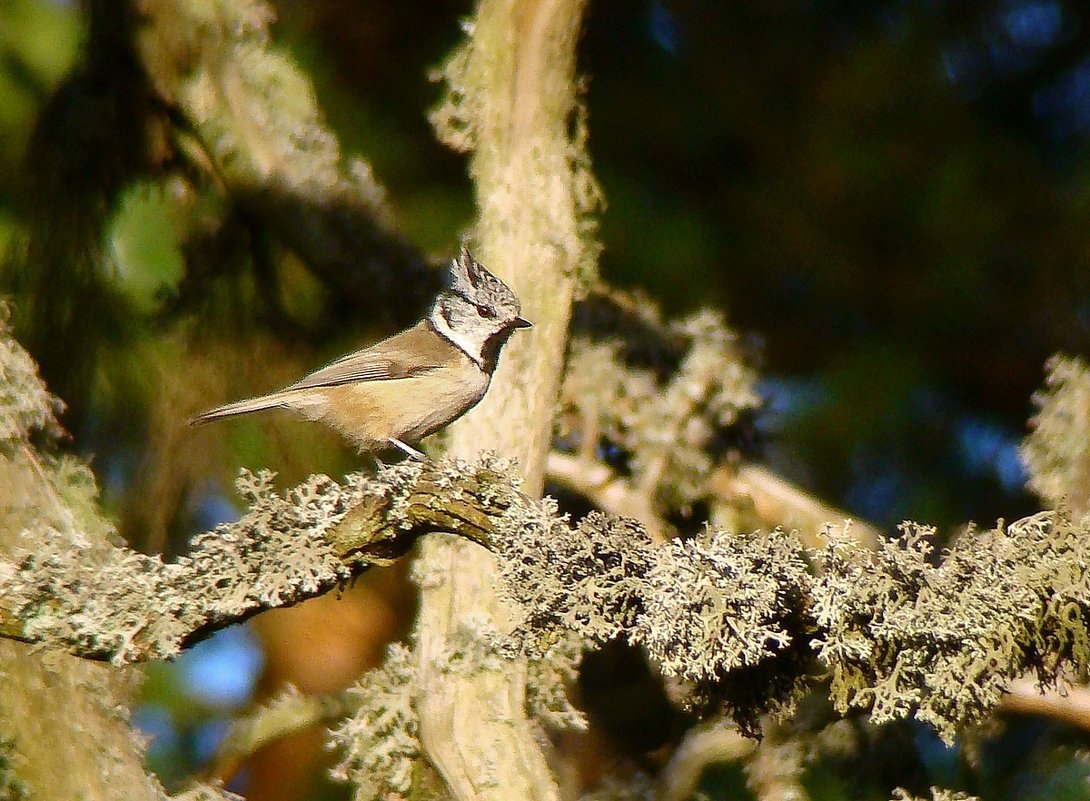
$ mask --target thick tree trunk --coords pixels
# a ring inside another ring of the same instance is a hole
[[[94,664],[63,653],[35,650],[22,643],[4,641],[0,643],[0,799],[25,798],[43,801],[158,801],[165,797],[157,781],[144,772],[141,737],[131,729],[125,704],[134,685],[131,674],[109,666]],[[5,310],[0,305],[0,372],[10,394],[0,401],[0,557],[9,558],[41,545],[40,538],[46,535],[94,558],[106,545],[107,523],[94,511],[93,478],[73,462],[45,462],[27,442],[31,427],[53,427],[43,386],[37,381],[30,358],[7,336]],[[32,422],[19,412],[36,407],[42,410],[41,419]]]
[[[440,133],[452,145],[473,149],[471,168],[481,214],[476,231],[477,256],[515,289],[534,328],[516,334],[505,348],[489,393],[480,405],[451,428],[450,452],[466,458],[488,448],[518,460],[527,494],[540,494],[573,297],[578,289],[580,267],[592,260],[593,246],[579,229],[595,197],[580,144],[570,136],[576,108],[575,54],[584,0],[482,0],[469,40],[446,67],[454,104],[435,114]],[[505,611],[492,589],[493,556],[471,543],[428,539],[421,558],[422,607],[417,629],[423,697],[420,704],[421,734],[429,757],[458,799],[554,799],[559,795],[541,746],[542,740],[524,707],[525,666],[521,662],[472,654],[485,650],[478,640],[484,630],[506,627]]]

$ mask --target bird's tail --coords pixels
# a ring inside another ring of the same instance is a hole
[[[289,400],[291,393],[282,391],[252,398],[244,399],[217,407],[202,413],[190,419],[188,424],[195,426],[223,418],[276,408],[286,408],[290,406]]]

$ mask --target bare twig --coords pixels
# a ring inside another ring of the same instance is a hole
[[[737,762],[750,756],[757,746],[757,741],[745,737],[721,718],[711,723],[696,727],[688,731],[685,737],[661,772],[659,778],[659,792],[656,797],[662,801],[682,801],[691,797],[696,788],[705,769],[711,764],[722,762]]]
[[[827,541],[822,532],[830,523],[846,521],[850,515],[825,503],[763,467],[751,464],[744,464],[736,469],[722,467],[715,471],[709,482],[709,490],[728,503],[736,504],[739,498],[748,498],[763,525],[797,531],[805,544],[814,548],[824,547]],[[867,522],[854,519],[850,521],[850,534],[867,547],[875,548],[881,537],[879,531]]]
[[[346,706],[344,695],[326,696],[305,695],[292,687],[270,702],[259,707],[233,723],[230,730],[221,743],[205,772],[209,778],[225,782],[231,778],[248,758],[262,748],[283,738],[324,722],[328,724],[344,714]]]
[[[1090,732],[1090,689],[1085,686],[1076,686],[1064,689],[1040,689],[1032,680],[1024,678],[1012,682],[1000,703],[997,712],[1004,713],[1041,716],[1051,718]]]
[[[672,537],[673,527],[660,518],[652,507],[650,498],[601,462],[552,450],[548,456],[546,470],[548,478],[581,494],[602,510],[613,515],[632,517],[641,521],[648,528],[656,542],[664,542]]]
[[[807,546],[817,548],[827,545],[824,533],[828,526],[849,520],[848,514],[823,502],[761,466],[744,464],[737,468],[723,466],[715,470],[708,482],[708,490],[720,503],[734,505],[745,499],[751,504],[762,528],[780,528],[797,532]],[[653,510],[651,498],[601,461],[552,450],[547,461],[547,474],[550,479],[584,496],[598,508],[611,514],[636,518],[645,524],[657,543],[673,537],[673,528]],[[878,530],[866,522],[852,519],[850,523],[851,535],[870,548],[875,547],[880,537]]]

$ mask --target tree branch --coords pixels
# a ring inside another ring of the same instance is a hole
[[[743,464],[736,468],[722,466],[714,472],[709,482],[709,488],[716,498],[736,506],[742,497],[750,502],[757,517],[757,525],[775,527],[797,531],[800,538],[808,547],[819,548],[825,545],[826,539],[823,533],[833,521],[850,521],[850,532],[853,537],[871,548],[876,548],[881,538],[879,530],[865,521],[850,518],[848,514],[824,502],[760,465]]]
[[[1085,686],[1076,686],[1061,690],[1040,688],[1030,679],[1018,679],[1009,686],[998,708],[999,713],[1010,714],[1035,715],[1053,719],[1090,732],[1090,690]]]
[[[303,694],[294,687],[290,686],[273,699],[233,722],[229,731],[220,744],[204,773],[213,780],[226,783],[236,774],[245,761],[260,749],[283,738],[322,723],[329,725],[343,716],[348,705],[346,692],[330,696],[319,696]]]
[[[1029,671],[1046,683],[1090,666],[1090,539],[1085,528],[1056,513],[1043,513],[989,530],[966,532],[938,565],[930,561],[929,530],[906,525],[900,538],[872,550],[855,541],[834,539],[817,555],[817,575],[811,574],[801,544],[790,535],[707,532],[701,536],[656,546],[641,523],[594,512],[573,526],[550,499],[534,500],[517,490],[511,462],[489,456],[473,464],[450,460],[385,468],[374,480],[352,475],[343,486],[319,476],[280,496],[271,487],[271,474],[244,475],[240,485],[253,505],[241,520],[198,537],[191,554],[171,565],[120,547],[91,552],[48,544],[17,562],[0,562],[0,585],[8,613],[23,624],[22,638],[90,658],[126,662],[168,657],[193,641],[264,608],[286,605],[334,587],[371,566],[393,560],[423,534],[445,530],[490,549],[498,556],[502,591],[519,624],[509,642],[531,655],[546,653],[561,632],[573,632],[589,646],[621,637],[645,649],[664,674],[679,677],[688,704],[728,710],[744,728],[755,728],[759,715],[789,712],[817,673],[828,672],[836,709],[865,708],[876,724],[912,716],[934,725],[945,738],[994,709],[1014,679]]]
[[[189,554],[173,563],[123,547],[109,548],[90,561],[83,552],[66,547],[50,548],[50,530],[35,532],[43,547],[14,561],[0,561],[0,636],[62,649],[87,659],[126,663],[168,658],[223,628],[242,622],[265,609],[292,605],[340,586],[374,565],[385,565],[405,554],[421,534],[447,530],[492,548],[493,521],[516,496],[502,474],[511,466],[493,458],[471,468],[455,463],[387,467],[374,480],[354,475],[342,486],[323,476],[314,477],[282,496],[272,489],[272,473],[243,474],[238,487],[252,507],[241,519],[194,538]]]
[[[633,517],[648,527],[655,542],[663,543],[672,537],[673,527],[660,518],[653,508],[650,500],[641,490],[634,488],[606,464],[583,455],[576,456],[553,450],[549,453],[546,465],[546,474],[548,478],[584,496],[598,508],[612,515]]]
[[[827,543],[823,533],[831,522],[849,520],[849,515],[823,502],[760,465],[743,464],[738,467],[721,466],[713,472],[708,482],[708,491],[717,503],[737,507],[742,499],[751,504],[756,517],[755,525],[764,528],[781,528],[795,531],[808,547],[821,548]],[[672,537],[673,528],[655,512],[651,498],[601,461],[582,454],[574,455],[554,450],[548,456],[546,471],[548,478],[584,496],[598,508],[613,515],[635,517],[647,526],[656,542],[662,542]],[[878,530],[864,521],[850,520],[851,535],[871,548],[876,547],[880,537]]]
[[[597,194],[585,146],[586,129],[577,98],[576,51],[586,0],[481,0],[464,42],[442,68],[447,96],[431,117],[441,139],[457,149],[472,152],[469,165],[480,213],[474,232],[482,261],[513,287],[535,328],[506,346],[490,388],[481,403],[451,427],[448,440],[451,454],[470,459],[484,446],[516,460],[528,494],[540,496],[564,361],[572,302],[593,273],[597,247],[591,235]],[[537,723],[528,716],[527,666],[523,660],[502,660],[486,646],[489,633],[508,629],[510,609],[497,598],[493,587],[496,568],[493,557],[462,542],[434,540],[425,542],[417,569],[421,587],[420,612],[415,630],[420,684],[428,689],[419,697],[420,734],[427,756],[458,801],[497,800],[553,801],[559,796]]]

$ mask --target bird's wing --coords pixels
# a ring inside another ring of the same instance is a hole
[[[454,349],[423,321],[418,325],[362,350],[349,354],[310,374],[299,381],[284,388],[283,392],[304,389],[336,386],[353,382],[403,379],[441,367],[451,359]]]

